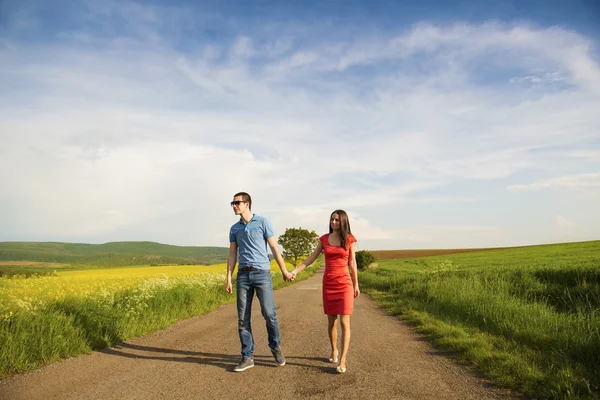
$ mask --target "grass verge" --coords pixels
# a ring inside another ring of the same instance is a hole
[[[450,352],[459,359],[476,367],[492,380],[502,386],[509,387],[537,399],[598,399],[600,391],[600,241],[591,242],[542,246],[447,255],[442,259],[435,257],[382,261],[379,268],[366,270],[360,273],[361,287],[388,311],[415,326],[416,330],[426,335],[440,348]]]

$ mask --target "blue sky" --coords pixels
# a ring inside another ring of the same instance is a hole
[[[236,219],[228,205],[235,191],[248,191],[254,197],[253,211],[270,218],[277,234],[298,225],[324,234],[331,211],[340,207],[350,214],[352,228],[362,249],[489,247],[600,239],[600,36],[600,4],[596,1],[329,1],[325,2],[109,1],[4,1],[0,3],[0,241],[64,241],[97,243],[125,240],[149,240],[178,245],[227,245],[228,228]]]

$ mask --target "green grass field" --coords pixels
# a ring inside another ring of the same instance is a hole
[[[428,336],[438,346],[457,358],[479,369],[491,380],[537,399],[573,399],[600,398],[600,241],[485,251],[429,257],[379,261],[380,267],[360,272],[361,287],[389,312],[414,325],[418,331]]]

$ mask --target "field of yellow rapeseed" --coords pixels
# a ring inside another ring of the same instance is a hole
[[[32,278],[22,278],[0,279],[0,319],[7,319],[17,312],[35,313],[51,303],[73,298],[85,298],[96,301],[100,305],[110,306],[115,300],[115,295],[124,291],[129,291],[133,293],[129,302],[133,305],[143,305],[158,290],[162,290],[177,286],[195,288],[224,285],[226,269],[226,263],[209,266],[192,265],[176,266],[137,266],[118,268],[64,271],[55,271],[55,276],[43,276]],[[278,271],[276,263],[272,263],[271,271]]]
[[[24,278],[0,279],[0,318],[9,318],[14,312],[22,312],[35,313],[50,303],[64,300],[68,298],[84,298],[93,299],[100,303],[111,304],[114,300],[115,294],[127,290],[132,290],[138,295],[137,302],[142,303],[145,298],[151,297],[153,292],[157,289],[167,289],[174,286],[181,285],[192,287],[202,287],[223,284],[225,279],[226,264],[220,264],[211,266],[180,266],[136,267],[67,271],[57,271],[55,276],[43,276],[35,278]]]

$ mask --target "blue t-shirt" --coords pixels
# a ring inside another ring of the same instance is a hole
[[[230,230],[229,237],[230,242],[235,242],[238,247],[238,263],[239,267],[251,266],[261,269],[270,269],[270,262],[267,251],[267,239],[274,236],[273,230],[269,221],[265,218],[254,214],[251,220],[245,225],[242,219],[232,226]]]

